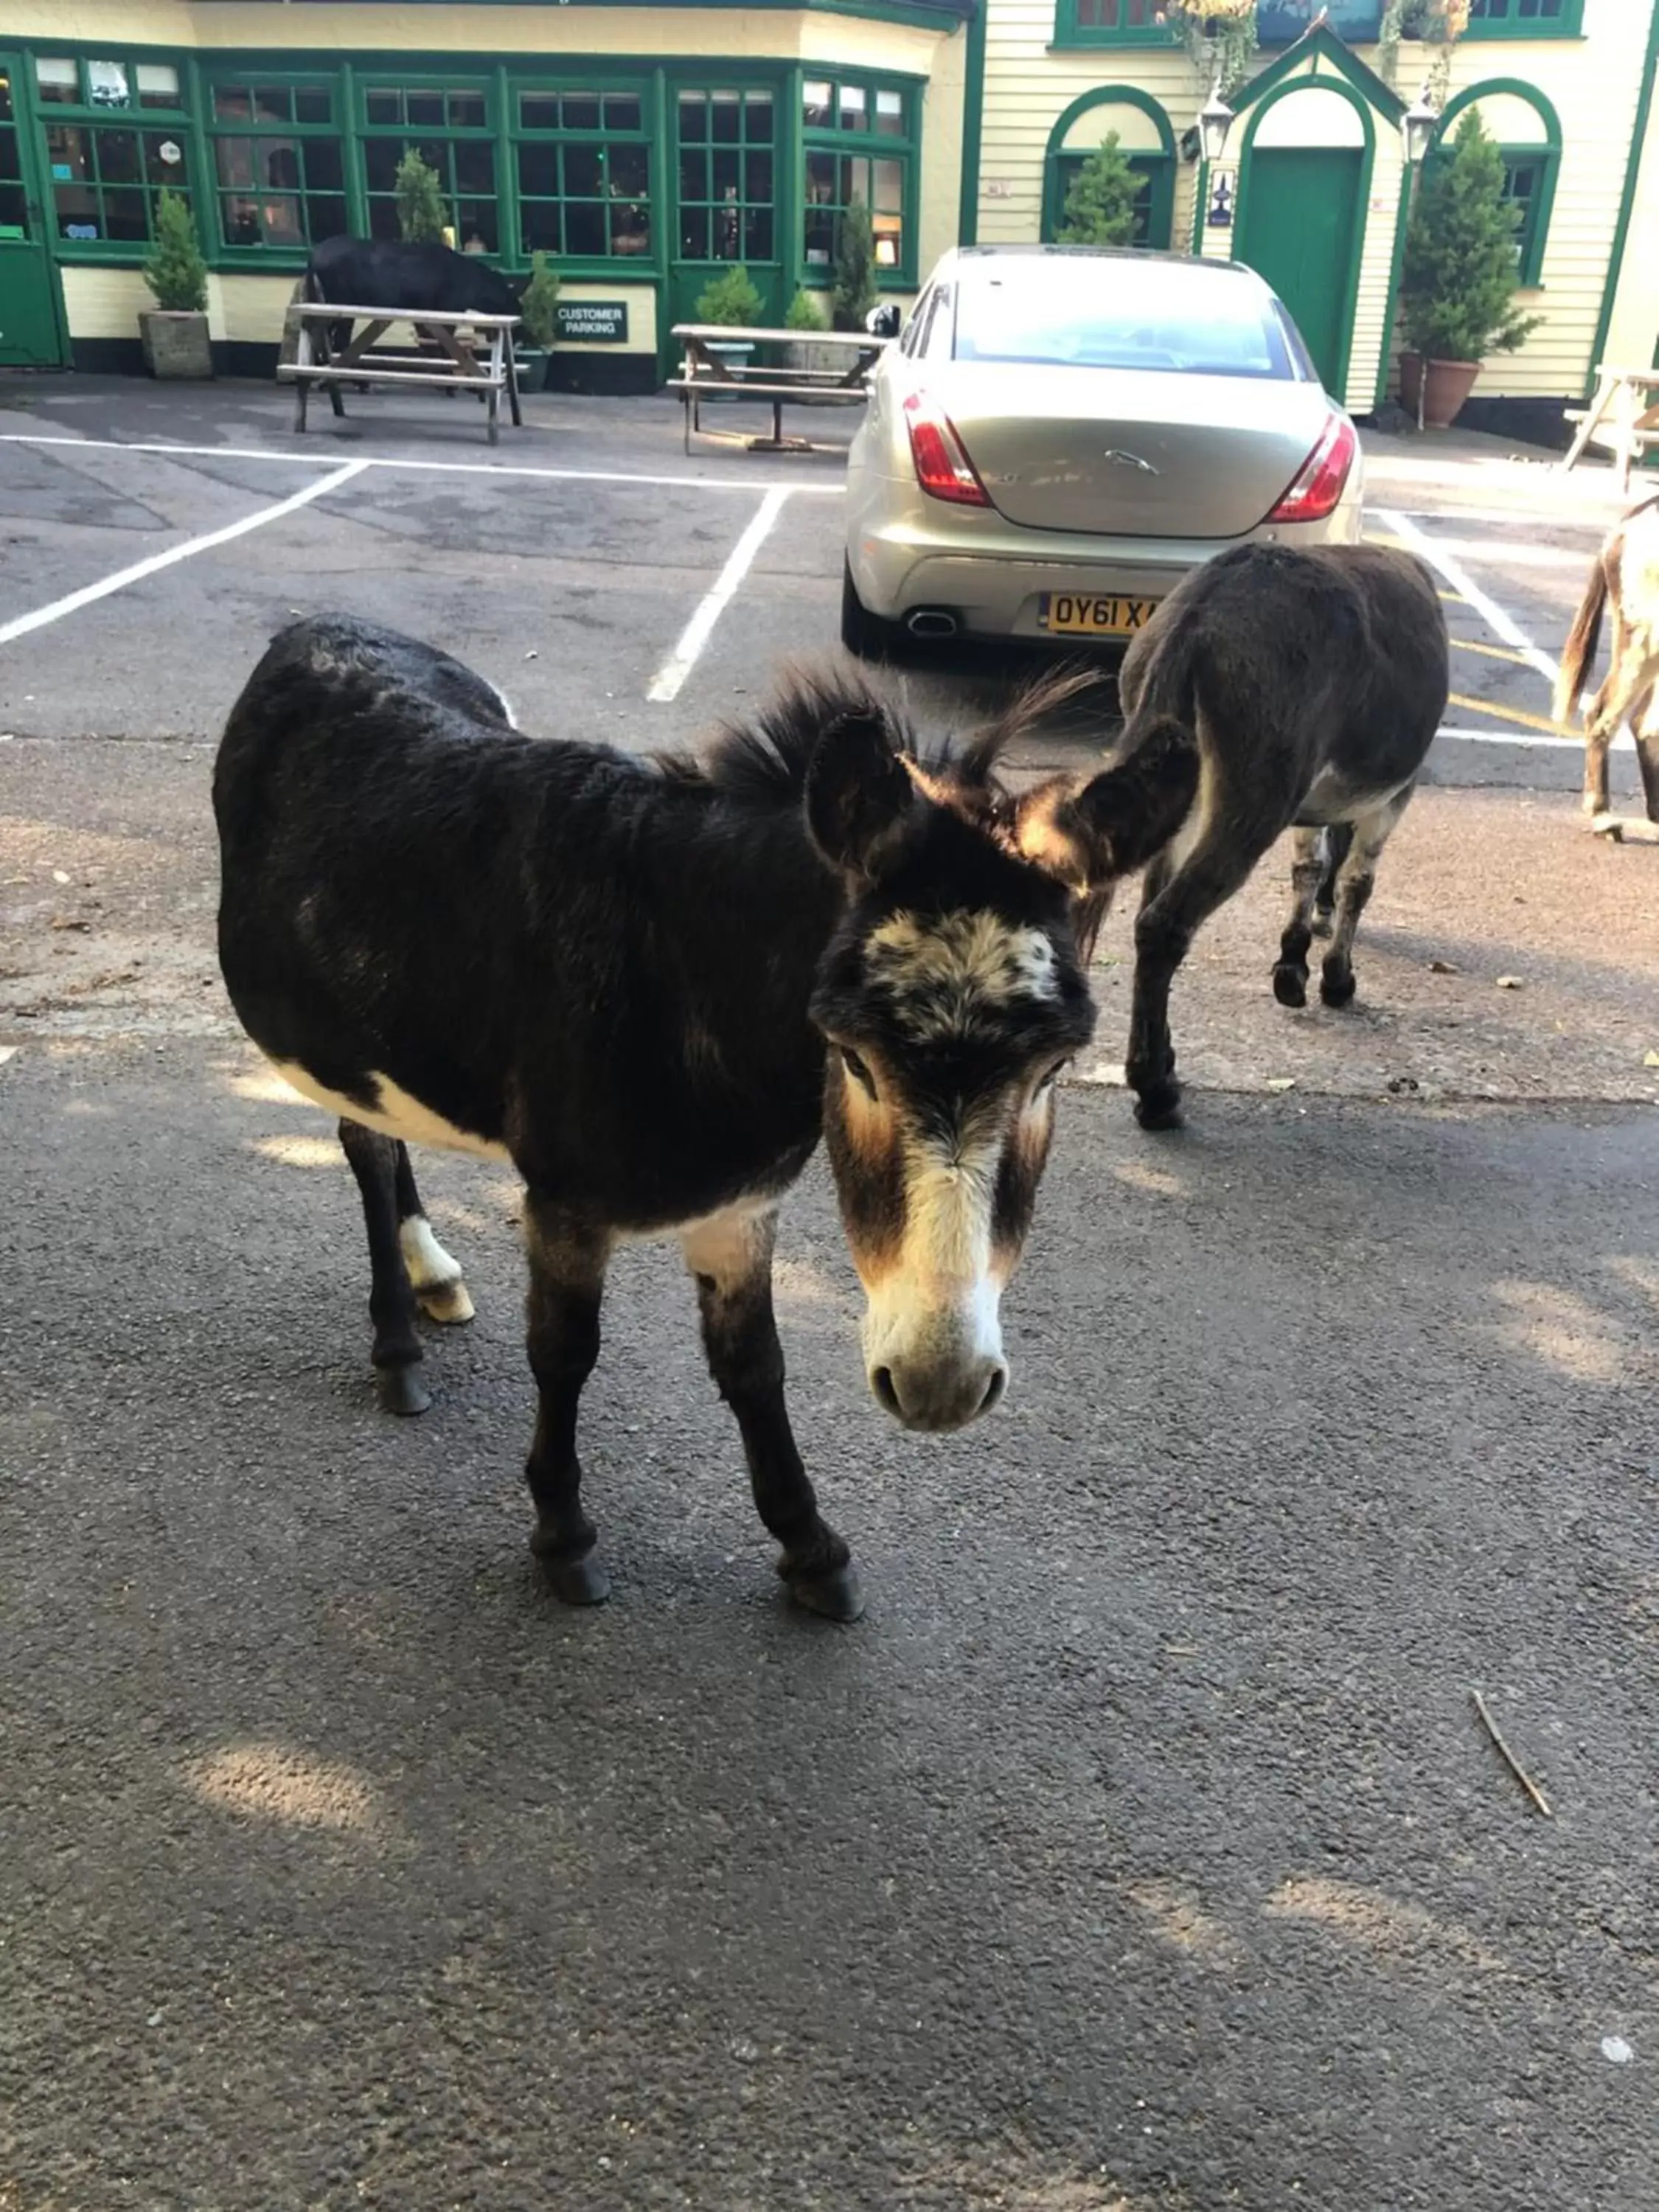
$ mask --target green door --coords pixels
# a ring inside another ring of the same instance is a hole
[[[0,366],[59,367],[64,358],[52,273],[37,200],[30,189],[28,160],[22,128],[20,64],[0,53]]]
[[[1235,256],[1257,270],[1279,296],[1302,335],[1328,392],[1341,400],[1350,343],[1357,255],[1364,213],[1362,190],[1364,155],[1359,149],[1261,148],[1249,152],[1242,188],[1243,204]]]

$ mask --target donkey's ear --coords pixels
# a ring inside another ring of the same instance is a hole
[[[1023,795],[1015,810],[1015,841],[1023,856],[1079,892],[1111,882],[1143,866],[1173,836],[1194,804],[1199,782],[1200,758],[1194,735],[1170,718],[1159,718],[1128,757],[1078,789],[1066,779],[1056,779]]]
[[[805,808],[809,830],[819,850],[832,865],[858,880],[872,881],[915,800],[913,782],[896,751],[891,731],[878,709],[844,713],[827,726],[811,759],[805,781]]]

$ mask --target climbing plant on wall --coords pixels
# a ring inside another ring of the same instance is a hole
[[[1258,34],[1256,0],[1166,0],[1164,19],[1183,43],[1206,88],[1218,78],[1224,96],[1238,85],[1247,75],[1255,52]]]

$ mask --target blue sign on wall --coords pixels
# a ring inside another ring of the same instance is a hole
[[[1350,44],[1375,42],[1379,34],[1383,0],[1258,0],[1257,37],[1262,46],[1286,45],[1304,33],[1324,9],[1330,27]]]

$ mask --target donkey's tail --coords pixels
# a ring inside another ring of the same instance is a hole
[[[1584,678],[1597,650],[1603,612],[1608,592],[1606,552],[1598,554],[1583,599],[1577,611],[1565,646],[1553,699],[1553,719],[1563,729],[1572,726]]]
[[[322,303],[325,298],[314,263],[308,262],[301,279],[301,291],[303,299],[309,303]]]

